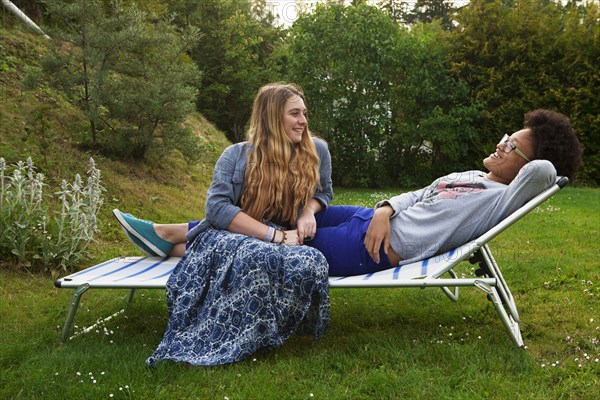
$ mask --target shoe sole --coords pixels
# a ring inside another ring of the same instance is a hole
[[[124,233],[132,244],[134,244],[134,245],[148,256],[151,257],[160,257],[150,249],[149,248],[145,248],[145,245],[134,236],[129,233],[124,227],[121,227]]]
[[[151,250],[155,252],[157,256],[164,258],[168,256],[141,235],[139,234],[128,224],[124,218],[122,218],[120,210],[116,209],[113,209],[113,214],[117,219],[121,225],[124,230],[131,235],[135,236],[138,239],[143,243]]]

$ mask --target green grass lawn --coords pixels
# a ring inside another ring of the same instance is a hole
[[[439,289],[331,289],[332,317],[327,335],[317,343],[306,337],[294,337],[283,346],[235,364],[218,367],[191,367],[167,362],[150,369],[143,363],[160,341],[167,322],[165,298],[163,290],[138,290],[133,303],[125,307],[126,290],[90,290],[84,295],[75,321],[77,337],[62,345],[59,337],[73,290],[55,288],[49,276],[0,269],[0,399],[10,399],[316,399],[599,399],[600,391],[600,189],[566,188],[489,244],[518,303],[525,350],[515,347],[482,291],[463,287],[458,303],[451,302]],[[336,203],[370,205],[393,192],[355,191],[336,189]],[[111,248],[99,249],[99,253],[112,256]],[[465,262],[458,268],[473,268]]]

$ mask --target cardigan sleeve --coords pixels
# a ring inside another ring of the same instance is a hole
[[[244,172],[245,162],[241,163],[240,161],[245,159],[244,148],[243,144],[239,143],[229,147],[224,151],[215,165],[212,183],[207,193],[205,219],[213,226],[219,229],[226,229],[233,219],[241,210],[238,204],[239,198],[244,181]]]
[[[319,159],[319,168],[320,188],[317,188],[313,197],[319,201],[324,208],[327,208],[330,202],[333,198],[332,178],[331,177],[332,171],[331,156],[327,144],[324,140],[317,138],[313,138]]]

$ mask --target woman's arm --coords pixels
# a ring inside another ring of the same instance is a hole
[[[368,227],[364,242],[365,247],[369,253],[371,257],[376,263],[380,262],[379,250],[383,244],[384,254],[389,254],[390,238],[390,224],[389,220],[400,212],[407,209],[418,202],[422,200],[426,192],[427,188],[423,188],[416,191],[404,193],[393,197],[388,200],[381,201],[376,204],[374,215]]]
[[[298,239],[298,244],[303,244],[304,239],[314,237],[316,233],[317,226],[315,216],[316,213],[320,211],[324,208],[320,202],[314,198],[309,201],[309,202],[303,210],[301,215],[298,219],[296,224],[297,230],[296,228]]]
[[[229,224],[236,214],[240,212],[241,208],[237,205],[243,184],[244,176],[244,167],[245,163],[240,163],[241,157],[245,157],[246,147],[241,144],[237,144],[229,147],[222,153],[214,167],[213,179],[206,196],[205,219],[213,226],[219,229],[226,229]]]
[[[380,262],[379,250],[383,242],[383,252],[387,255],[389,250],[390,236],[390,223],[389,221],[394,212],[393,208],[389,204],[385,204],[380,207],[376,208],[373,218],[369,224],[365,238],[364,244],[371,257],[376,263]]]
[[[207,194],[206,203],[206,218],[211,225],[219,229],[226,229],[232,232],[254,237],[263,240],[270,241],[272,232],[267,225],[251,217],[242,211],[238,204],[244,184],[247,146],[243,144],[236,144],[226,149],[220,157],[215,166],[212,183]]]
[[[254,237],[263,240],[270,241],[272,238],[277,244],[276,238],[267,237],[270,228],[265,224],[258,221],[242,211],[239,211],[234,217],[226,228],[228,230],[232,232]]]
[[[528,201],[555,183],[557,174],[555,169],[552,163],[546,160],[541,160],[537,159],[525,164],[518,173],[515,179],[509,184],[498,202],[498,218],[503,218],[515,211]]]
[[[422,201],[426,191],[429,187],[426,187],[415,191],[408,192],[392,197],[389,199],[378,202],[375,206],[376,209],[386,205],[390,206],[393,210],[393,214],[389,217],[394,217],[400,212],[407,209],[420,201]]]
[[[318,138],[313,138],[319,160],[319,171],[320,187],[316,188],[314,196],[304,208],[296,223],[296,228],[297,244],[303,244],[305,238],[313,238],[316,233],[317,226],[315,218],[315,214],[328,207],[329,203],[333,199],[333,194],[331,172],[331,157],[326,142]]]

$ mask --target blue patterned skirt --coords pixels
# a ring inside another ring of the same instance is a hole
[[[197,237],[175,268],[167,283],[167,304],[170,318],[163,339],[154,353],[146,362],[151,366],[161,360],[181,361],[196,365],[218,365],[242,360],[260,349],[278,347],[294,333],[311,334],[317,338],[324,334],[329,323],[330,313],[328,286],[328,265],[323,255],[317,250],[307,246],[273,245],[247,236],[220,230],[210,229]]]

